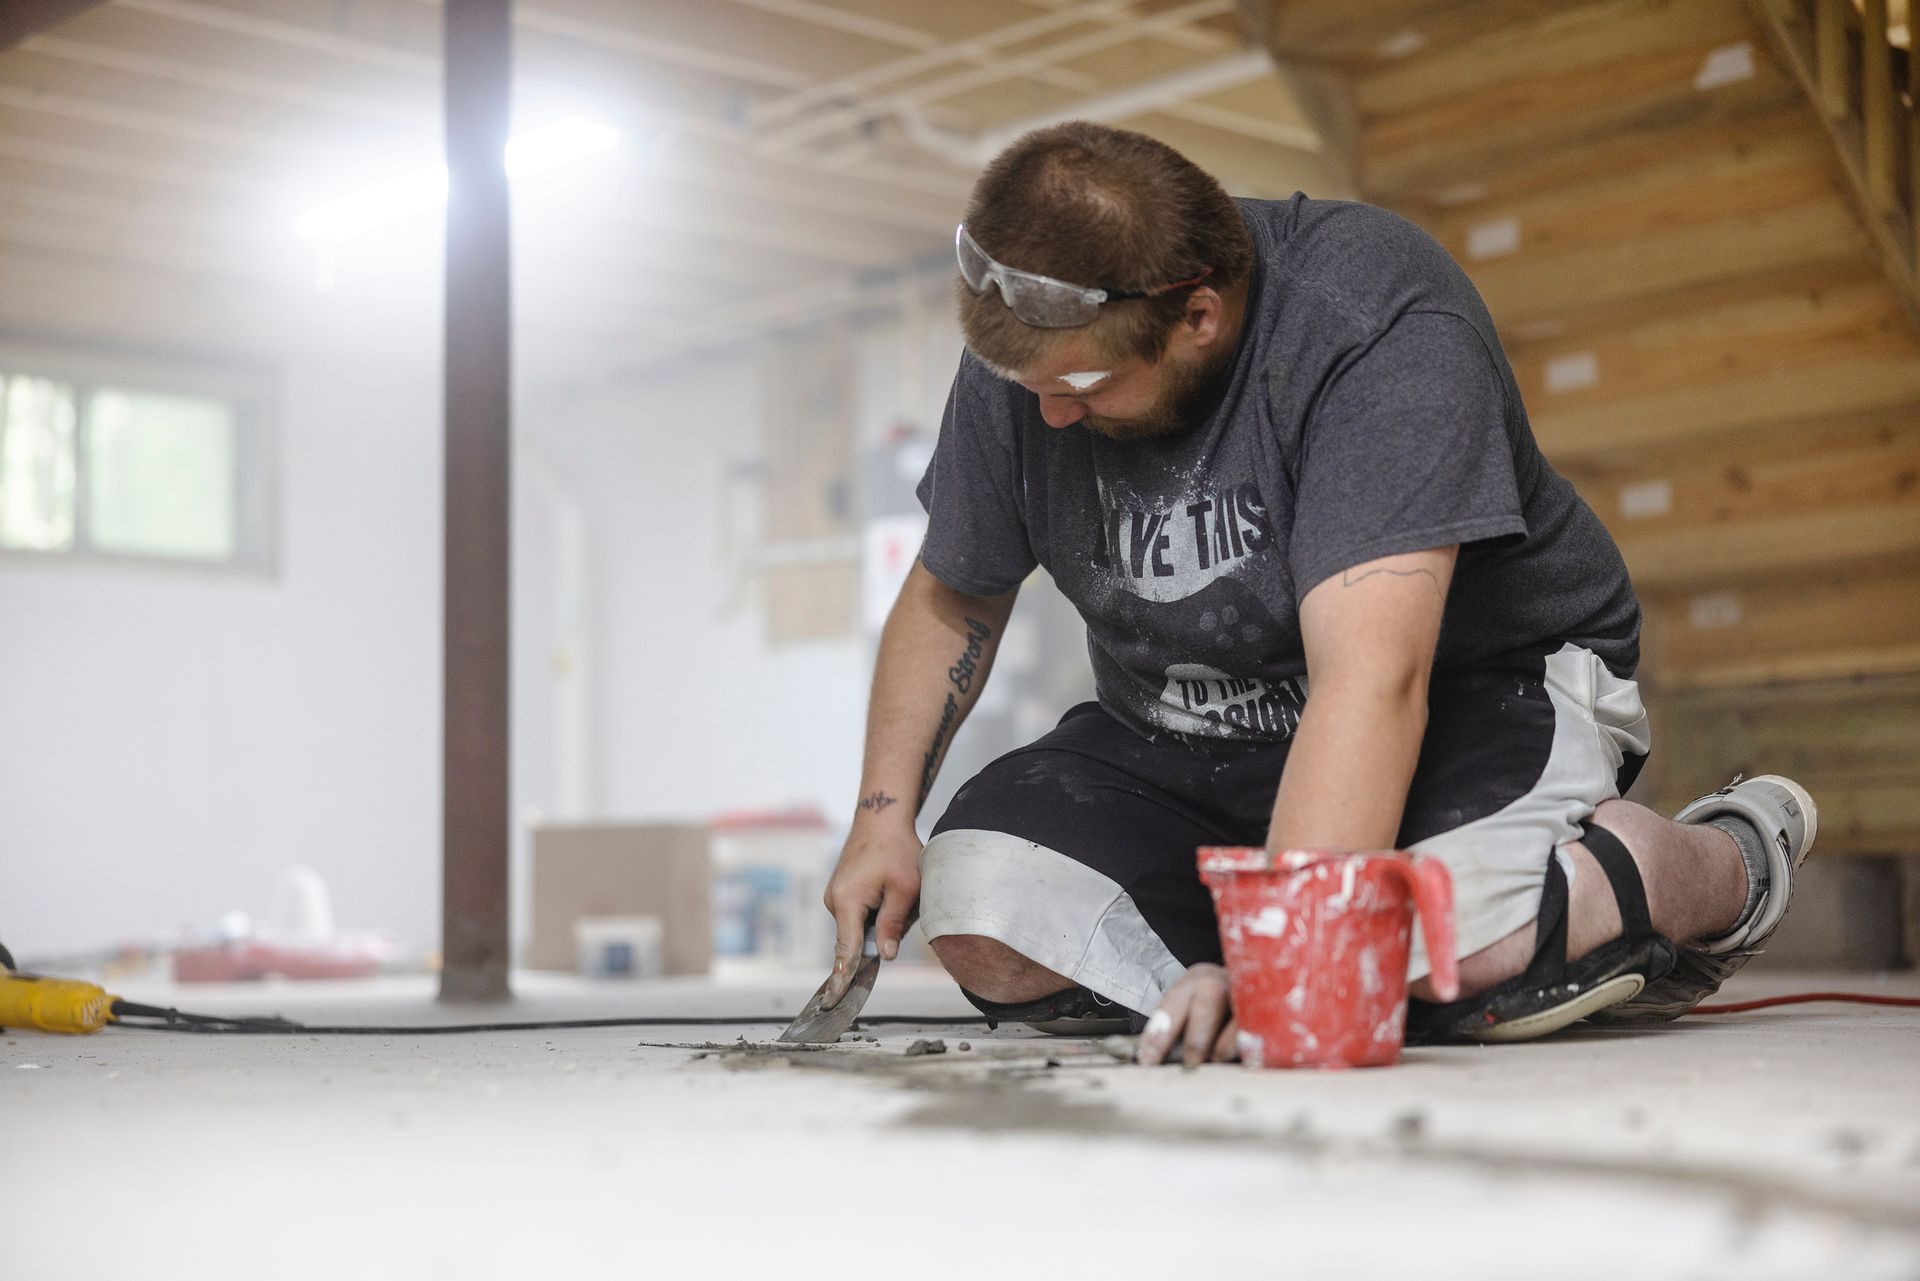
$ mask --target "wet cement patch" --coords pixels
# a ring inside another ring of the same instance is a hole
[[[1739,1222],[1754,1227],[1777,1215],[1823,1215],[1865,1228],[1892,1230],[1920,1244],[1920,1206],[1827,1195],[1800,1184],[1737,1168],[1576,1154],[1545,1154],[1433,1139],[1425,1111],[1415,1108],[1394,1114],[1378,1136],[1318,1134],[1310,1112],[1300,1111],[1278,1126],[1253,1120],[1229,1123],[1147,1116],[1109,1100],[1090,1101],[1055,1089],[1037,1088],[1035,1074],[1008,1075],[985,1079],[924,1079],[917,1084],[938,1088],[938,1096],[921,1103],[894,1123],[902,1129],[959,1130],[1003,1136],[1024,1135],[1228,1146],[1312,1162],[1334,1160],[1360,1165],[1388,1162],[1468,1171],[1500,1179],[1550,1179],[1571,1183],[1591,1181],[1636,1188],[1663,1184],[1678,1194],[1727,1201]]]
[[[1132,1039],[1025,1039],[999,1044],[983,1040],[972,1053],[929,1054],[923,1043],[800,1045],[742,1040],[731,1043],[710,1042],[659,1046],[693,1051],[687,1069],[738,1071],[774,1069],[850,1074],[923,1096],[891,1125],[902,1130],[1220,1146],[1312,1163],[1334,1161],[1360,1165],[1392,1163],[1472,1172],[1497,1179],[1548,1179],[1572,1185],[1593,1181],[1616,1186],[1665,1186],[1676,1195],[1722,1202],[1740,1223],[1758,1224],[1779,1216],[1816,1215],[1920,1239],[1920,1205],[1826,1194],[1802,1182],[1730,1166],[1627,1156],[1522,1150],[1437,1134],[1428,1112],[1420,1107],[1397,1109],[1372,1134],[1326,1133],[1309,1108],[1261,1118],[1242,1094],[1227,1092],[1228,1118],[1217,1120],[1155,1114],[1109,1094],[1089,1099],[1084,1090],[1136,1077],[1131,1071],[1114,1078],[1113,1070],[1131,1066]],[[1206,1075],[1220,1081],[1224,1069]]]

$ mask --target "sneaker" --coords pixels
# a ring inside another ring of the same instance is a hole
[[[1652,983],[1635,998],[1591,1015],[1592,1022],[1665,1021],[1681,1017],[1717,990],[1738,969],[1759,952],[1784,917],[1791,899],[1794,874],[1812,847],[1817,830],[1817,809],[1806,789],[1784,777],[1768,775],[1743,780],[1738,777],[1726,787],[1697,799],[1675,816],[1675,822],[1703,823],[1722,815],[1734,815],[1750,821],[1763,835],[1769,858],[1768,882],[1753,910],[1725,935],[1682,946],[1671,973]]]

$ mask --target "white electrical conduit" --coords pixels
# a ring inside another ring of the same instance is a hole
[[[1106,28],[1043,47],[1031,53],[1014,54],[989,67],[958,72],[890,93],[879,94],[851,106],[834,106],[761,137],[758,149],[767,153],[791,149],[829,134],[978,88],[1027,75],[1146,36],[1169,32],[1233,10],[1233,0],[1197,0],[1130,24]]]
[[[1270,55],[1261,49],[1248,51],[1080,101],[1065,108],[997,126],[977,134],[963,135],[933,127],[917,110],[903,110],[899,117],[909,139],[919,147],[961,166],[981,167],[1022,134],[1071,120],[1114,122],[1173,107],[1186,100],[1276,75],[1276,67]],[[1305,151],[1320,151],[1323,141],[1313,129],[1303,126],[1290,130],[1285,144]]]

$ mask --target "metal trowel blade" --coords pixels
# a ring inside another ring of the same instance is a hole
[[[849,1029],[871,994],[881,964],[879,956],[867,956],[862,961],[842,999],[831,1009],[821,1009],[833,981],[831,977],[823,983],[785,1031],[778,1037],[778,1041],[793,1043],[834,1043]]]

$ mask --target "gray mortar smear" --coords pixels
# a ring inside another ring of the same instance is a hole
[[[1084,1041],[1020,1041],[980,1047],[965,1059],[950,1054],[943,1041],[916,1039],[903,1049],[891,1052],[862,1042],[819,1044],[748,1041],[743,1037],[734,1042],[664,1043],[640,1042],[643,1048],[694,1050],[687,1064],[708,1064],[730,1071],[789,1068],[877,1075],[908,1086],[944,1084],[943,1078],[993,1076],[1020,1077],[1039,1075],[1070,1065],[1077,1068],[1118,1067],[1115,1057]]]
[[[1333,1137],[1315,1134],[1307,1113],[1298,1113],[1279,1129],[1240,1127],[1225,1123],[1157,1119],[1125,1112],[1108,1102],[1091,1102],[1059,1093],[1032,1089],[1032,1074],[919,1082],[940,1092],[893,1123],[902,1127],[997,1133],[1055,1134],[1081,1138],[1231,1145],[1240,1150],[1256,1149],[1311,1162],[1328,1159],[1396,1161],[1409,1165],[1464,1168],[1495,1177],[1540,1176],[1601,1181],[1643,1187],[1651,1181],[1681,1191],[1725,1197],[1742,1226],[1754,1226],[1776,1212],[1821,1214],[1854,1224],[1920,1234],[1920,1206],[1858,1202],[1766,1174],[1729,1167],[1641,1162],[1631,1158],[1509,1151],[1477,1146],[1469,1142],[1435,1142],[1429,1135],[1426,1113],[1416,1109],[1396,1114],[1383,1138]]]
[[[729,1071],[777,1067],[852,1072],[931,1096],[893,1123],[903,1128],[1066,1135],[1084,1138],[1234,1145],[1298,1159],[1398,1160],[1414,1165],[1461,1167],[1497,1177],[1542,1176],[1635,1184],[1660,1183],[1680,1191],[1725,1196],[1743,1224],[1756,1224],[1778,1210],[1822,1214],[1860,1225],[1920,1233],[1920,1206],[1858,1202],[1769,1175],[1728,1167],[1645,1162],[1623,1157],[1518,1152],[1434,1139],[1425,1112],[1407,1109],[1391,1119],[1387,1133],[1377,1138],[1333,1138],[1316,1134],[1306,1113],[1296,1113],[1281,1127],[1156,1119],[1129,1113],[1110,1101],[1093,1102],[1034,1085],[1060,1079],[1059,1068],[1114,1069],[1131,1065],[1134,1038],[1054,1038],[986,1046],[971,1056],[888,1053],[862,1043],[817,1045],[747,1041],[744,1037],[733,1043],[640,1043],[651,1047],[697,1050],[690,1063],[708,1060]],[[1102,1084],[1097,1076],[1076,1074],[1086,1086]]]

